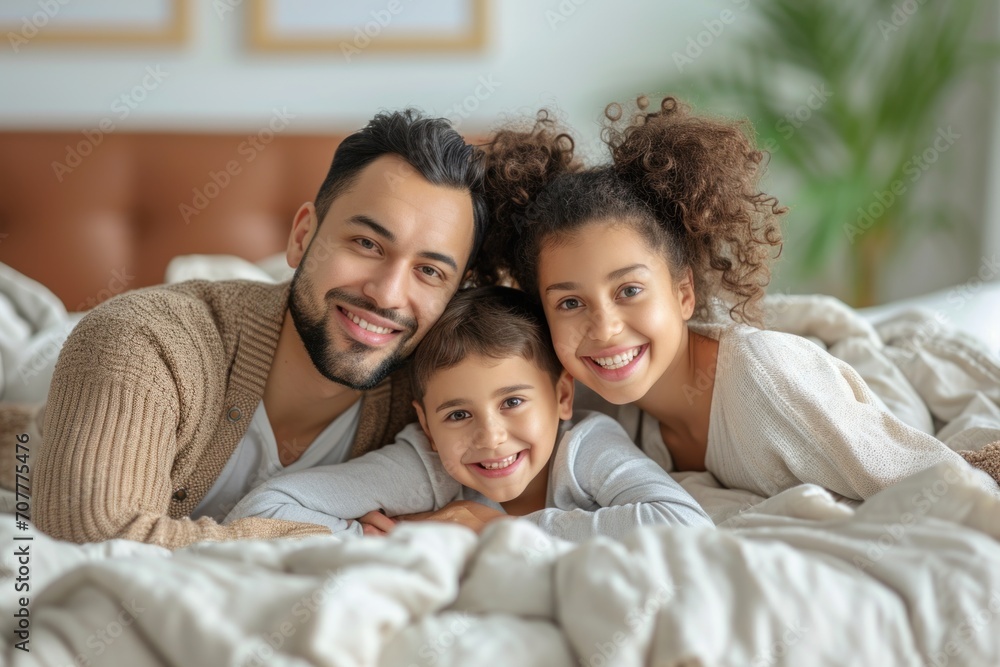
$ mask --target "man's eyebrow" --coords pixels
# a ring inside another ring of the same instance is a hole
[[[642,269],[649,270],[646,265],[640,263],[631,265],[612,271],[606,276],[605,281],[610,282],[616,280],[634,271]],[[546,293],[554,291],[569,291],[578,290],[580,287],[579,283],[571,282],[554,283],[545,288]]]
[[[393,243],[396,241],[395,235],[389,230],[366,215],[361,214],[352,216],[348,219],[348,223],[361,226],[365,226],[369,228],[378,235]]]
[[[442,262],[448,265],[455,271],[457,271],[457,263],[451,256],[440,253],[429,251],[423,251],[417,254],[423,258],[430,259]]]
[[[396,236],[389,230],[366,215],[360,214],[355,215],[348,219],[348,222],[355,225],[368,227],[376,234],[382,237],[391,243],[396,243]],[[417,255],[423,258],[439,261],[444,263],[451,267],[454,271],[457,271],[457,263],[454,258],[448,255],[431,251],[422,251]]]

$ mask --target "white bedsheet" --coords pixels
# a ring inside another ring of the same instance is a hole
[[[461,527],[423,524],[404,526],[391,536],[338,542],[333,536],[269,542],[202,543],[173,553],[152,546],[121,542],[82,546],[56,542],[38,533],[31,544],[31,653],[11,649],[16,600],[10,593],[0,597],[0,636],[11,665],[387,665],[405,667],[420,665],[558,666],[563,665],[873,665],[997,665],[1000,655],[1000,503],[967,481],[959,469],[939,466],[892,487],[853,510],[837,505],[820,489],[800,486],[745,512],[719,530],[645,527],[620,544],[601,537],[578,546],[552,539],[528,523],[510,519],[490,527],[480,540]],[[4,591],[17,567],[10,548],[3,549]],[[13,545],[14,521],[0,516],[0,542]]]

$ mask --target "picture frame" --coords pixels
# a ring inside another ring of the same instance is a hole
[[[273,52],[341,52],[348,60],[364,51],[393,52],[435,52],[478,51],[485,45],[488,0],[380,0],[251,0],[249,22],[251,48],[256,51]]]
[[[34,0],[5,0],[0,6],[0,30],[12,44],[33,43],[106,46],[110,45],[155,46],[180,44],[187,40],[191,13],[190,0],[131,0],[127,3],[111,0],[88,0],[84,2],[70,2],[59,0],[42,4]]]

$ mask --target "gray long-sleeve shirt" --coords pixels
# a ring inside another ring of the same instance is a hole
[[[659,466],[639,450],[616,421],[600,413],[577,411],[572,422],[564,425],[550,467],[546,503],[546,508],[523,517],[556,536],[576,542],[598,534],[621,538],[640,525],[667,524],[693,526],[713,526],[711,520],[693,498]],[[249,515],[321,524],[340,534],[362,535],[362,526],[351,519],[382,508],[389,516],[436,510],[454,500],[465,499],[482,503],[503,511],[499,505],[450,477],[418,424],[410,424],[397,435],[396,442],[345,463],[313,468],[276,477],[250,492],[227,517],[225,524]]]

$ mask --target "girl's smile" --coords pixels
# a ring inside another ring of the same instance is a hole
[[[571,375],[616,405],[640,400],[674,364],[687,340],[686,322],[694,311],[693,283],[688,273],[675,283],[661,251],[649,247],[649,243],[626,221],[602,219],[583,226],[566,242],[543,244],[538,265],[539,288],[555,348],[560,360]]]

